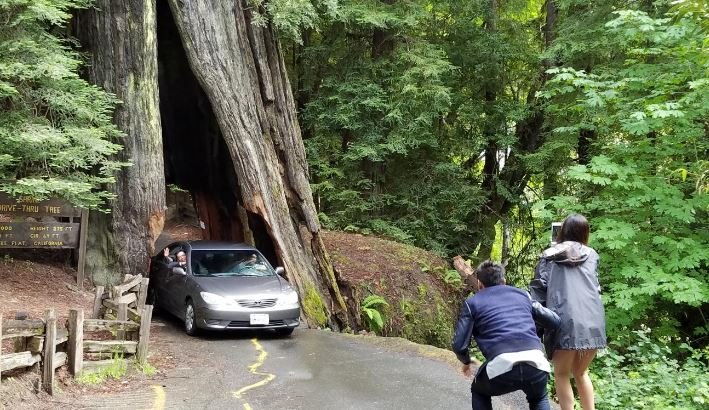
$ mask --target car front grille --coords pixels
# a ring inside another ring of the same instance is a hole
[[[240,306],[248,308],[268,308],[273,307],[276,303],[276,299],[242,299],[236,301]]]
[[[231,321],[228,325],[227,327],[232,328],[256,327],[262,326],[266,326],[267,325],[251,325],[249,321]],[[268,325],[267,326],[280,326],[285,325],[284,321],[282,320],[270,320]]]

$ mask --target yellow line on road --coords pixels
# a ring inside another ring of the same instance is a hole
[[[259,353],[259,355],[255,363],[249,366],[249,370],[252,374],[265,377],[264,379],[258,382],[241,388],[233,393],[235,398],[241,398],[244,393],[252,389],[263,386],[275,379],[275,375],[268,373],[259,372],[258,369],[264,362],[268,354],[260,344],[256,338],[250,340]],[[251,406],[247,403],[244,403],[244,410],[251,410]]]
[[[155,399],[153,405],[152,410],[163,410],[165,406],[166,399],[166,395],[164,390],[162,386],[156,385],[151,386],[154,391],[155,395]]]

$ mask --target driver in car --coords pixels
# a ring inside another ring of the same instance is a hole
[[[239,268],[250,267],[254,266],[257,262],[257,257],[255,254],[251,254],[247,259],[243,261],[239,264]]]
[[[247,259],[243,260],[236,265],[235,272],[239,272],[244,271],[249,269],[264,270],[265,266],[260,262],[256,254],[251,254]]]

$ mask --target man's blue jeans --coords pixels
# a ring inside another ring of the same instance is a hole
[[[506,394],[518,390],[522,390],[526,395],[530,410],[550,410],[547,392],[548,373],[525,363],[518,363],[508,372],[498,376],[490,380],[487,375],[485,362],[478,371],[476,377],[471,386],[472,398],[472,410],[492,410],[491,397]]]

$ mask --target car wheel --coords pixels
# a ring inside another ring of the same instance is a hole
[[[288,336],[292,334],[295,328],[280,328],[275,330],[277,335],[282,336]]]
[[[188,299],[185,307],[185,311],[184,328],[187,335],[193,336],[197,335],[199,329],[196,325],[196,317],[194,305],[192,301]]]

